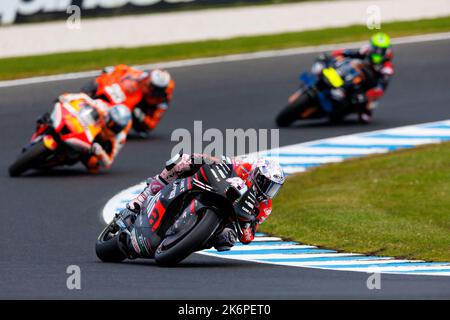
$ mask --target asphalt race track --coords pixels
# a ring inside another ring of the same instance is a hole
[[[2,201],[0,232],[2,239],[0,243],[0,298],[128,298],[173,299],[246,299],[371,298],[450,298],[450,282],[448,277],[400,275],[382,275],[381,290],[368,290],[366,286],[368,274],[342,271],[329,271],[267,265],[193,255],[175,268],[164,269],[156,266],[153,261],[140,260],[116,264],[101,263],[95,255],[94,244],[103,224],[100,212],[107,200],[119,191],[160,170],[173,145],[170,141],[171,132],[177,128],[193,129],[193,120],[203,120],[203,128],[275,128],[274,117],[296,87],[298,72],[309,68],[316,54],[293,56],[175,68],[170,70],[177,83],[173,104],[160,125],[149,140],[135,139],[129,141],[110,171],[94,176],[86,174],[81,166],[45,173],[31,173],[24,177],[10,179],[6,170],[33,132],[35,118],[51,108],[53,99],[62,92],[76,92],[85,80],[76,80],[27,85],[0,89],[0,124],[2,131],[0,138],[1,159],[0,190]],[[363,131],[448,119],[450,97],[448,69],[450,62],[450,40],[398,45],[395,49],[396,75],[376,115],[375,122],[369,126],[362,126],[350,121],[344,125],[332,126],[324,123],[303,125],[281,131],[280,140],[283,145]],[[81,269],[81,290],[68,290],[66,286],[66,267],[77,264]]]

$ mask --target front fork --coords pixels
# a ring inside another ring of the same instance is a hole
[[[302,93],[303,92],[301,88],[300,88],[294,92],[294,93],[290,95],[288,99],[288,103],[291,104],[296,100],[299,98]]]
[[[132,226],[136,220],[138,214],[126,208],[120,212],[115,214],[114,221],[115,225],[119,230],[118,232],[119,242],[121,245],[121,249],[124,254],[130,259],[134,259],[139,257],[133,248],[131,243],[131,239],[132,235],[130,231]]]

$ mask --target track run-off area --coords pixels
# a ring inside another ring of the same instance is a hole
[[[2,171],[0,186],[4,204],[0,229],[6,240],[0,244],[2,254],[0,282],[0,298],[88,298],[215,299],[245,298],[250,299],[270,298],[289,299],[314,298],[448,298],[450,294],[450,282],[447,277],[399,274],[382,274],[381,290],[368,290],[366,283],[368,273],[291,267],[284,265],[264,264],[232,259],[224,259],[211,255],[194,254],[175,268],[159,268],[150,260],[139,260],[116,264],[107,264],[99,262],[94,251],[95,240],[104,224],[102,210],[109,199],[122,190],[134,185],[159,171],[169,156],[173,145],[170,141],[172,131],[178,128],[193,129],[193,120],[203,120],[203,128],[244,128],[275,128],[274,117],[285,104],[287,97],[296,87],[298,72],[309,69],[317,53],[313,51],[287,55],[173,67],[169,69],[177,84],[173,103],[160,125],[148,139],[130,139],[110,171],[94,176],[87,174],[81,166],[60,169],[47,173],[34,172],[20,178],[11,179],[6,170],[31,135],[36,117],[52,108],[53,99],[63,92],[76,92],[87,79],[83,78],[0,87],[1,104],[0,109],[3,134],[0,138]],[[440,39],[414,43],[399,43],[394,46],[396,74],[375,115],[375,122],[368,126],[359,125],[351,119],[340,125],[331,125],[324,122],[300,124],[294,127],[279,130],[281,146],[352,134],[448,119],[450,95],[445,67],[450,63],[450,39]],[[66,286],[67,268],[72,264],[81,268],[82,290],[68,290]],[[263,243],[258,240],[253,246]]]

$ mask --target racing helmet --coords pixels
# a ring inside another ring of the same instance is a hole
[[[273,199],[277,194],[281,188],[285,180],[285,176],[283,171],[281,167],[278,162],[272,159],[264,158],[260,158],[253,164],[250,176],[250,178],[257,190],[260,196],[267,199]]]
[[[124,130],[132,119],[131,111],[124,105],[119,104],[109,109],[106,115],[106,128],[116,134]]]
[[[150,84],[149,82],[150,89],[153,94],[158,96],[161,95],[165,95],[165,91],[169,84],[170,84],[171,78],[170,74],[166,71],[161,69],[155,69],[150,72]]]
[[[376,65],[378,65],[386,61],[391,54],[391,42],[390,38],[386,33],[378,32],[371,37],[370,42],[370,47],[369,52],[370,62]]]

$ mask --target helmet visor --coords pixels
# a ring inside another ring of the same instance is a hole
[[[156,98],[165,98],[166,96],[166,88],[159,87],[152,84],[150,89],[151,91],[151,95]]]
[[[109,121],[107,125],[107,128],[114,133],[117,134],[123,130],[124,128],[124,126],[120,124],[113,121]]]
[[[268,178],[258,170],[255,174],[254,181],[257,188],[259,192],[269,199],[273,199],[277,194],[281,188],[282,185],[273,181]]]

